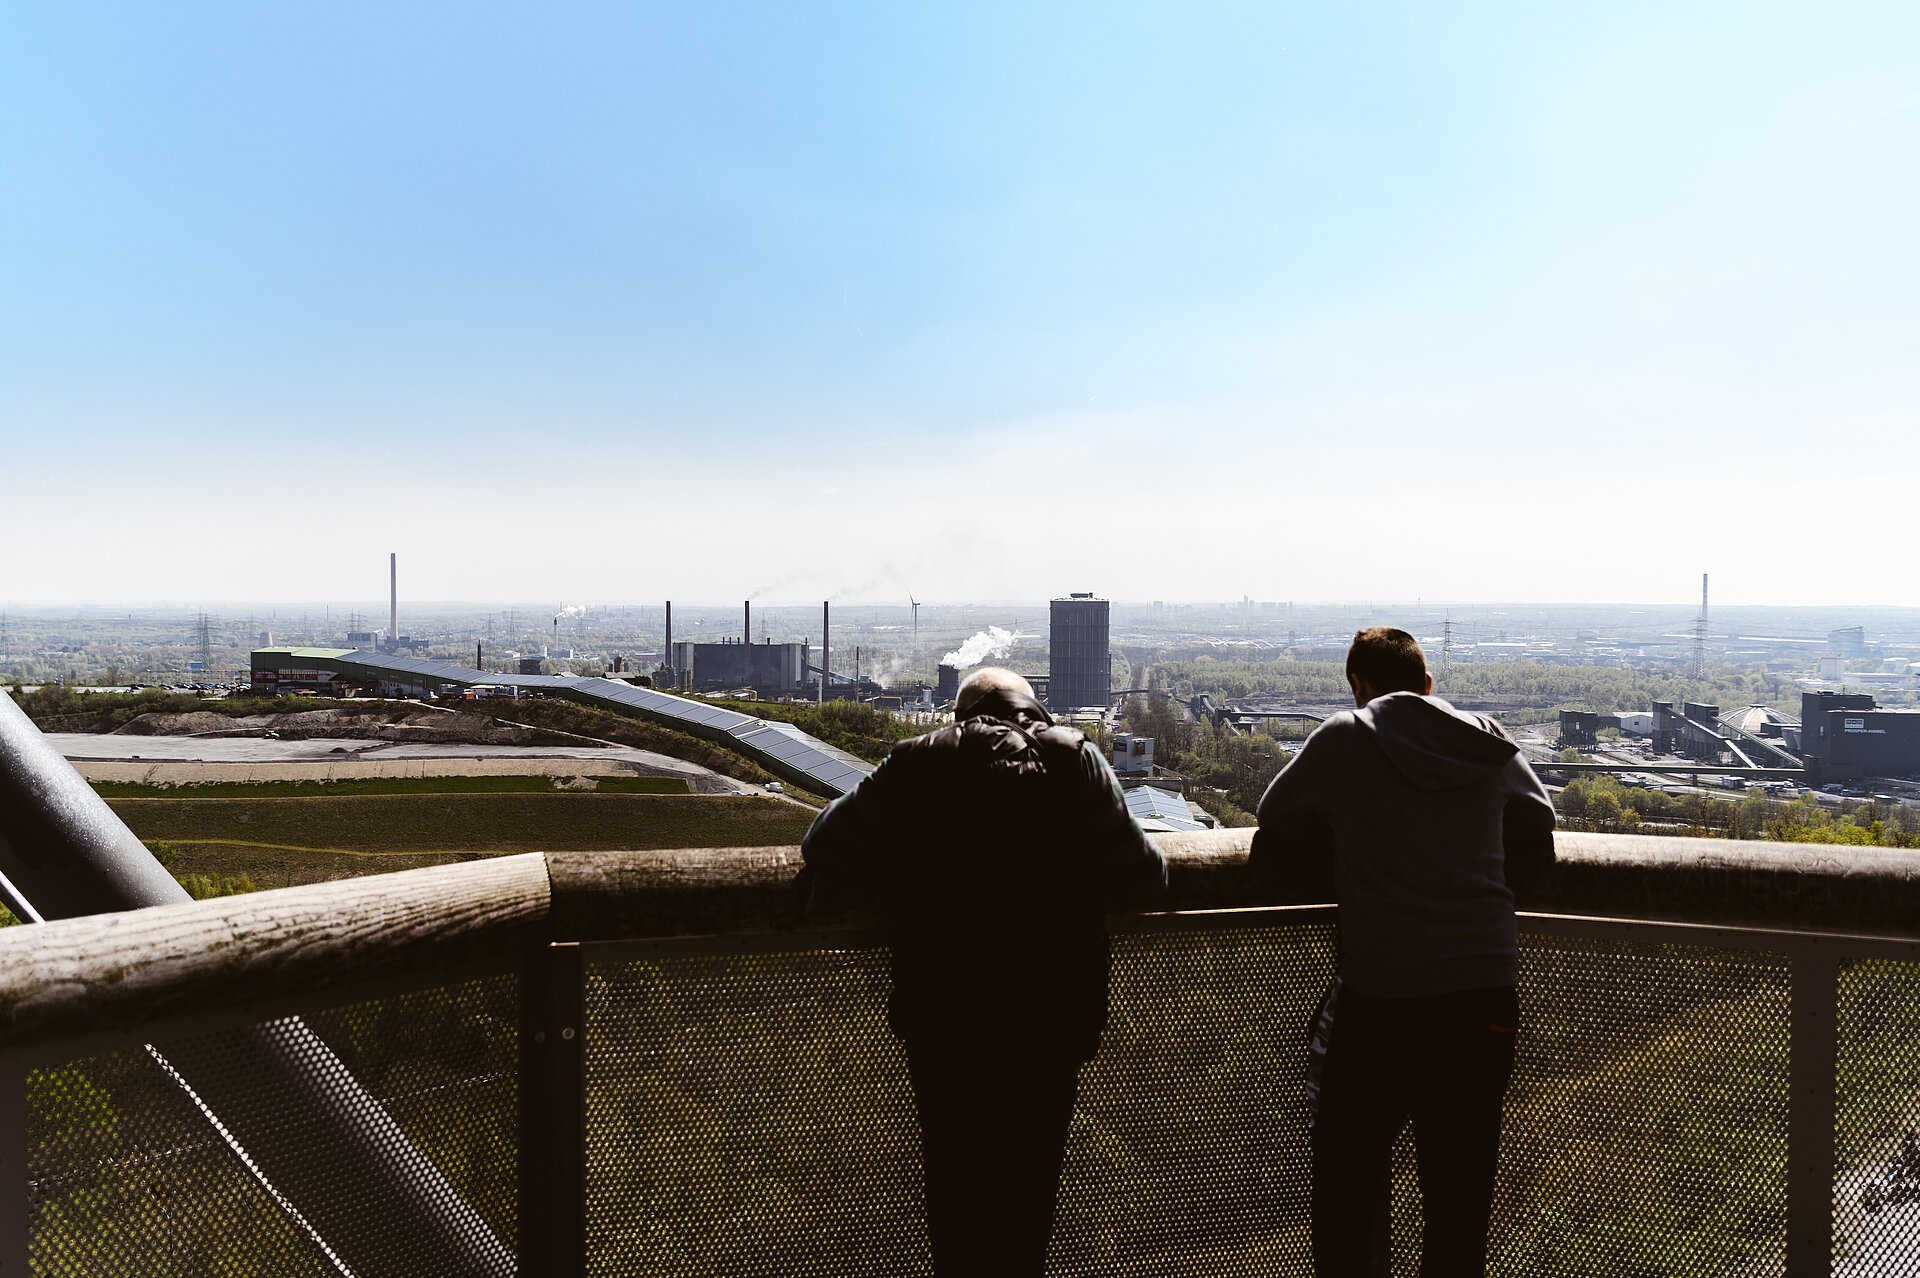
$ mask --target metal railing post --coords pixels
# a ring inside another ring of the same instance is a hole
[[[26,1081],[26,1069],[18,1053],[0,1054],[0,1278],[25,1278],[29,1273],[29,1191],[27,1171],[28,1147]]]
[[[1786,1265],[1786,1278],[1829,1278],[1831,1270],[1838,1036],[1837,1023],[1839,955],[1832,941],[1802,936],[1791,946]]]
[[[520,1191],[520,1273],[567,1278],[584,1273],[586,1211],[584,967],[578,943],[538,946],[529,952],[523,1002]]]

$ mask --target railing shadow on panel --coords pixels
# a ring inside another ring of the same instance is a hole
[[[930,1273],[920,1218],[917,1139],[902,1053],[885,1032],[886,934],[869,919],[831,927],[792,916],[796,849],[530,855],[0,931],[0,1274],[324,1274],[354,1272],[200,1111],[149,1044],[229,1043],[298,1017],[448,1187],[533,1274],[881,1275]],[[1905,1175],[1898,1144],[1920,1121],[1920,856],[1870,850],[1563,834],[1559,869],[1523,918],[1523,1030],[1490,1245],[1490,1272],[1520,1275],[1890,1275],[1920,1271],[1920,1167]],[[1305,1110],[1300,1087],[1305,1023],[1336,962],[1332,907],[1265,901],[1246,872],[1246,831],[1161,837],[1172,868],[1169,912],[1115,918],[1113,1017],[1100,1055],[1086,1070],[1071,1134],[1050,1271],[1060,1275],[1310,1274]],[[1417,1270],[1419,1196],[1405,1139],[1396,1157],[1395,1272]]]

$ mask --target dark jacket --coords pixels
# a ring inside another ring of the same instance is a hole
[[[1165,864],[1128,813],[1111,768],[1079,732],[1054,725],[1046,710],[1027,697],[997,692],[986,697],[965,720],[895,746],[880,768],[817,817],[804,842],[805,875],[817,896],[874,888],[881,892],[895,922],[891,1027],[911,1046],[999,1046],[1085,1061],[1095,1053],[1106,1018],[1108,976],[1107,909],[1149,905],[1165,891]]]
[[[1270,786],[1260,805],[1252,856],[1255,872],[1295,899],[1338,900],[1342,980],[1363,993],[1381,997],[1414,997],[1516,983],[1515,889],[1551,868],[1554,809],[1544,788],[1507,734],[1492,719],[1456,710],[1443,699],[1399,691],[1328,719]]]

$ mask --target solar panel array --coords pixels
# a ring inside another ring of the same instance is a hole
[[[750,716],[720,706],[606,678],[492,673],[446,663],[355,649],[326,663],[335,666],[357,666],[386,677],[389,681],[420,684],[423,689],[438,685],[511,687],[566,697],[679,730],[738,750],[783,780],[831,798],[848,792],[875,766],[806,734],[792,724]]]

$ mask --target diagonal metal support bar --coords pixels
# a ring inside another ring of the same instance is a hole
[[[186,1092],[247,1169],[334,1262],[365,1278],[389,1274],[443,1275],[447,1278],[508,1278],[517,1270],[513,1255],[336,1056],[297,1016],[237,1030],[153,1045],[154,1058]],[[191,897],[155,860],[145,846],[40,733],[12,698],[0,692],[0,879],[27,906],[52,919],[191,902]],[[4,1176],[21,1177],[25,1138],[12,1145]]]

